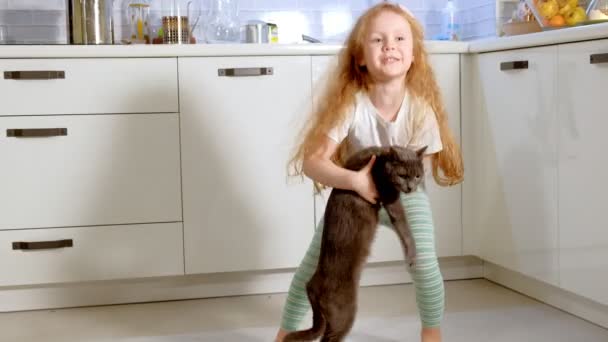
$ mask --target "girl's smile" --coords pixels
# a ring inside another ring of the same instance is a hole
[[[382,59],[381,60],[383,64],[391,64],[397,62],[401,61],[400,60],[399,58],[391,56],[382,57]]]

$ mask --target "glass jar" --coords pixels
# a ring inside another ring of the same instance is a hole
[[[140,0],[134,0],[128,7],[128,14],[130,29],[130,42],[133,44],[150,44],[150,28],[149,24],[150,6],[146,1]]]
[[[208,43],[225,43],[238,42],[240,39],[240,25],[238,17],[238,0],[210,0],[210,8],[208,17],[206,21],[205,30],[205,38]]]

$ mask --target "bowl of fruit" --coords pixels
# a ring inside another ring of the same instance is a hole
[[[539,24],[543,30],[547,30],[574,26],[581,25],[587,21],[587,12],[584,6],[585,1],[573,0],[525,0],[530,8]]]

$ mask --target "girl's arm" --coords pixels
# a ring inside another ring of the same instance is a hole
[[[304,159],[303,164],[303,171],[306,176],[317,182],[333,188],[336,188],[355,191],[365,199],[372,203],[376,203],[377,191],[371,177],[371,169],[376,157],[372,157],[366,166],[359,171],[351,171],[336,165],[331,159],[338,147],[337,143],[325,136],[318,149]]]

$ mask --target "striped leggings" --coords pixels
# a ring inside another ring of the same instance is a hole
[[[413,193],[402,195],[402,201],[417,249],[417,262],[413,268],[407,268],[414,283],[418,310],[423,327],[439,327],[442,319],[444,307],[444,292],[443,279],[438,264],[435,248],[433,219],[428,196],[422,189]],[[283,308],[281,328],[287,331],[298,330],[300,324],[310,307],[306,292],[305,285],[312,276],[317,266],[323,228],[323,224],[321,220],[306,254],[292,279],[287,299]],[[380,213],[380,224],[391,226],[391,221],[383,208]]]

